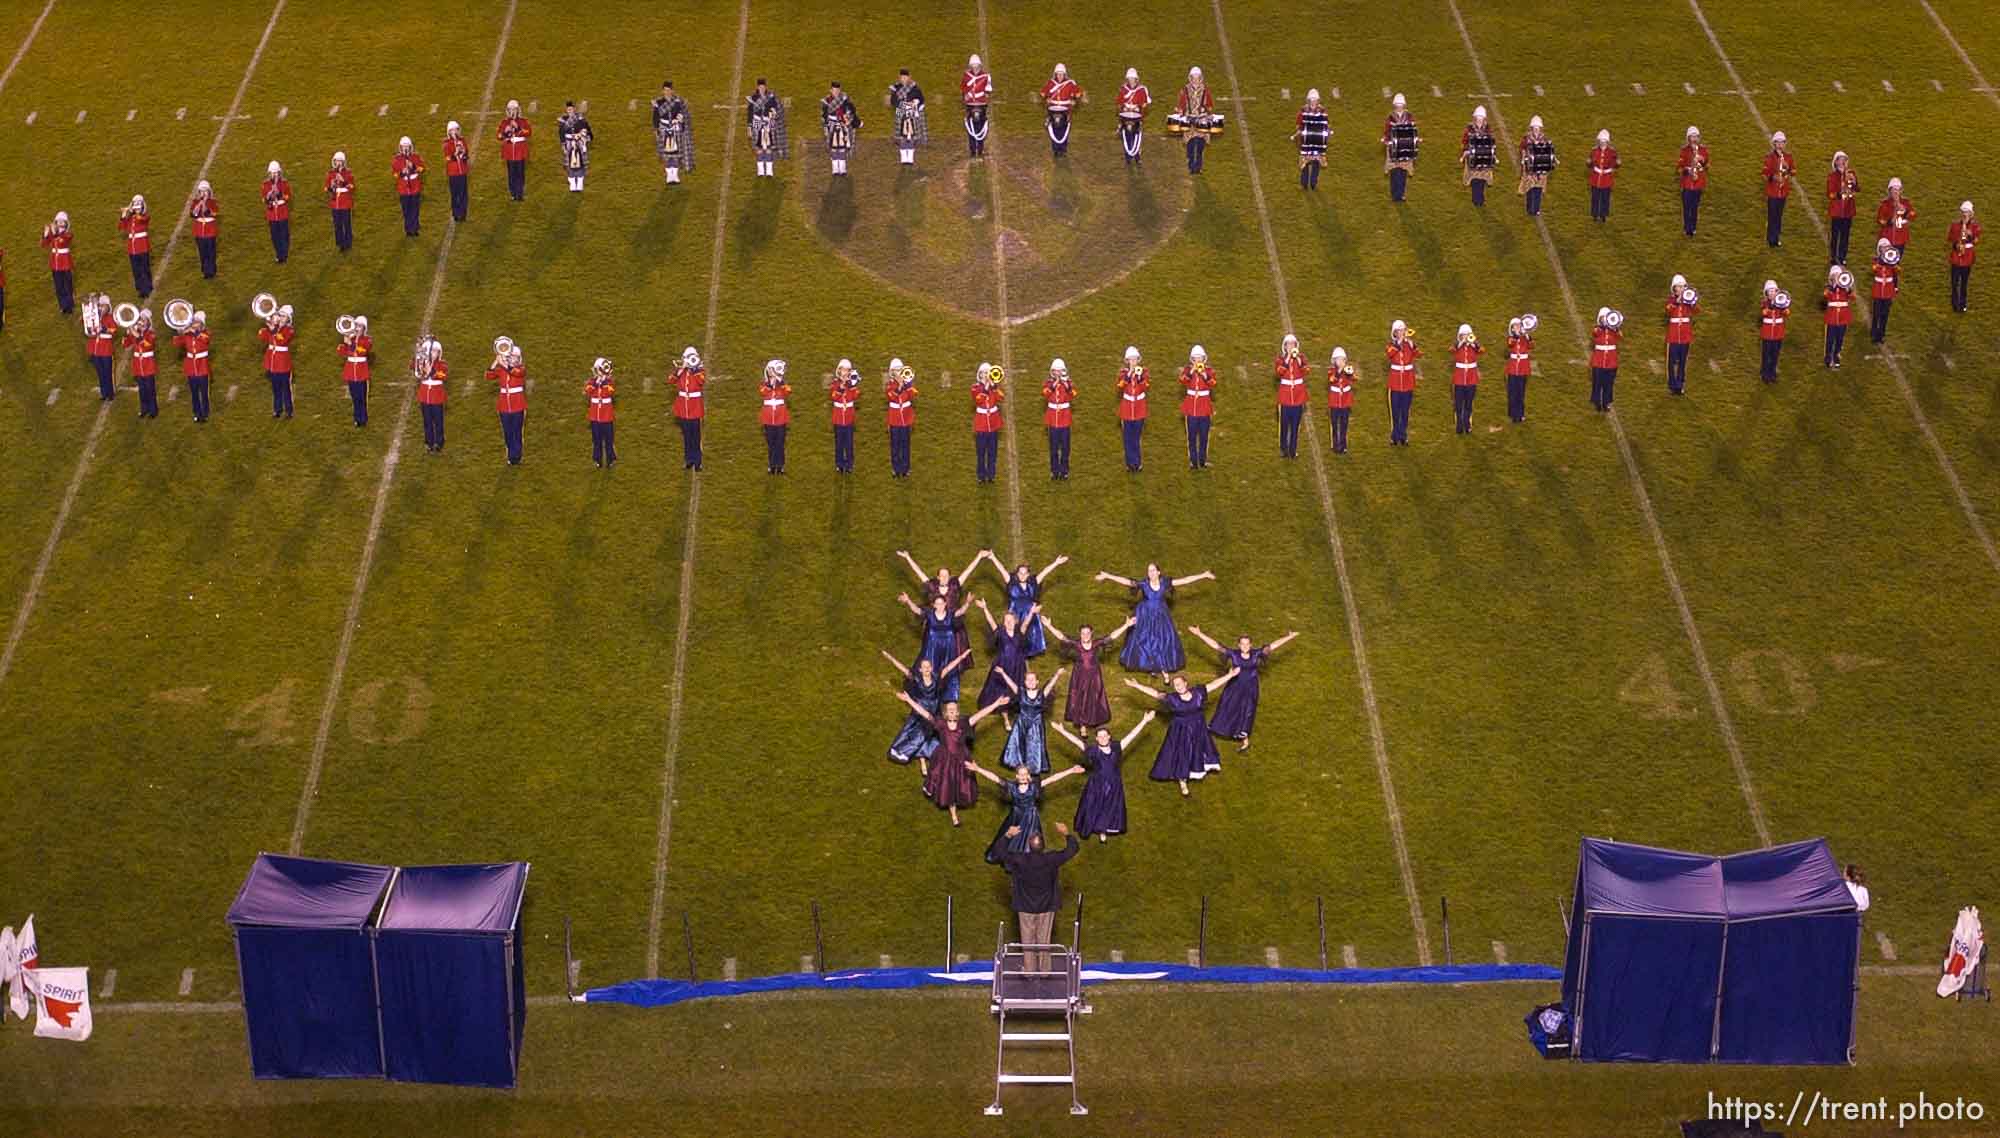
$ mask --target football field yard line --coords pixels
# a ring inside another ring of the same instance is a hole
[[[1917,397],[1900,364],[1893,355],[1883,352],[1882,361],[1890,372],[1916,426],[1932,453],[1972,531],[1995,571],[2000,573],[2000,553],[1985,523],[1964,487],[1953,463],[1922,409]],[[1690,8],[1719,60],[1737,88],[1748,113],[1760,132],[1767,138],[1772,132],[1705,16],[1698,0],[1688,0]],[[1828,233],[1809,196],[1802,194],[1798,200],[1824,245],[1828,239]],[[1957,44],[1940,20],[1937,25],[1956,48]],[[1971,61],[1961,50],[1959,54],[1970,69]]]
[[[682,727],[686,666],[694,588],[694,563],[702,481],[698,474],[690,478],[678,602],[675,647],[669,690],[669,712],[666,746],[662,766],[661,793],[651,900],[645,976],[659,978],[659,948],[664,909],[679,744]],[[727,227],[727,212],[737,131],[726,128],[702,351],[705,359],[714,351]],[[740,103],[750,12],[750,0],[742,0],[732,72],[731,108]]]
[[[37,37],[47,17],[54,6],[56,0],[48,0],[32,25],[24,39],[10,59],[4,71],[0,73],[0,93],[4,90],[18,66]]]
[[[1432,959],[1422,902],[1418,893],[1388,757],[1378,702],[1366,651],[1364,634],[1345,557],[1341,533],[1312,414],[1306,414],[1304,426],[1321,508],[1340,591],[1370,735],[1371,746],[1413,930],[1419,966],[1430,966]],[[1245,116],[1238,116],[1243,128],[1239,131],[1269,267],[1284,328],[1289,333],[1293,327],[1286,284]],[[1211,0],[1224,67],[1233,96],[1241,94],[1220,0]]]
[[[1983,94],[2000,109],[2000,95],[1987,81],[1974,62],[1928,0],[1919,0],[1920,5],[1976,82],[1975,90]],[[4,80],[0,80],[0,85],[4,85]]]
[[[1758,839],[1766,848],[1774,843],[1740,743],[1672,557],[1626,433],[1615,409],[1605,413],[1673,600]],[[1558,251],[1544,218],[1537,214],[1535,224],[1579,344],[1591,340]],[[1471,64],[1482,86],[1487,83],[1483,64],[1455,0],[1446,0]],[[1497,106],[1492,111],[1494,125],[1504,150],[1514,149],[1503,115]]]
[[[1019,563],[1026,559],[1022,526],[1017,428],[1020,421],[1015,409],[1015,370],[1012,362],[1008,314],[1009,304],[1000,193],[993,177],[987,179],[990,213],[994,232],[993,245],[995,267],[997,320],[1000,350],[1000,364],[1003,375],[1007,483],[1012,561]],[[985,0],[977,0],[976,9],[979,47],[982,61],[990,70],[992,62]],[[989,146],[999,139],[990,133],[989,119]]]
[[[4,648],[0,648],[0,685],[4,685],[43,586],[68,519],[84,481],[90,471],[95,449],[107,424],[112,402],[102,402],[86,435],[78,463],[59,506],[58,512],[33,570],[13,623],[9,627]],[[234,94],[228,115],[220,124],[196,178],[197,183],[208,176],[287,1],[277,1]],[[155,272],[156,282],[163,285],[189,219],[188,210],[182,208]],[[14,66],[10,63],[7,73],[10,77]]]
[[[379,540],[394,478],[399,465],[401,442],[416,389],[413,385],[402,398],[390,437],[364,543],[315,735],[288,848],[294,856],[300,853],[323,771],[326,749]],[[456,219],[448,219],[439,248],[437,263],[419,330],[427,334],[438,306],[457,229]],[[518,0],[509,0],[482,96],[482,110],[491,106],[493,91],[510,36]],[[476,155],[484,132],[475,132],[469,143],[468,160]]]

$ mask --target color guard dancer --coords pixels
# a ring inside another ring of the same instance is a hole
[[[1308,90],[1304,104],[1297,113],[1293,138],[1298,144],[1300,168],[1299,177],[1301,188],[1316,191],[1330,139],[1330,119],[1316,88]]]
[[[1392,446],[1407,446],[1409,420],[1417,378],[1415,361],[1422,356],[1414,337],[1403,320],[1392,321],[1389,340],[1385,350],[1388,370],[1387,385],[1391,423],[1390,441]]]
[[[1702,142],[1699,129],[1691,125],[1686,130],[1686,142],[1679,152],[1676,169],[1681,194],[1684,234],[1691,239],[1696,235],[1701,198],[1708,182],[1709,150]]]
[[[1052,481],[1068,480],[1070,470],[1072,407],[1075,391],[1064,361],[1057,357],[1051,362],[1049,375],[1042,388],[1045,405],[1045,427],[1047,431]]]
[[[1859,187],[1858,178],[1850,168],[1848,155],[1843,151],[1836,151],[1833,156],[1826,189],[1829,232],[1829,264],[1840,265],[1846,262]]]
[[[1216,377],[1204,348],[1198,344],[1191,347],[1188,364],[1180,368],[1179,379],[1184,392],[1180,409],[1185,421],[1190,469],[1206,469],[1216,384]]]
[[[425,161],[415,150],[411,139],[407,135],[399,139],[397,153],[392,159],[391,168],[396,184],[407,238],[419,236],[420,216],[422,200],[423,176],[426,171]]]
[[[779,359],[771,359],[765,366],[759,390],[760,405],[759,418],[767,446],[767,474],[784,474],[786,465],[786,443],[789,420],[788,400],[792,390],[786,380],[786,363]]]
[[[1389,175],[1390,199],[1394,202],[1404,201],[1408,175],[1414,170],[1421,139],[1416,122],[1407,110],[1407,102],[1404,95],[1397,93],[1392,97],[1392,107],[1382,133],[1382,142],[1385,148],[1385,170]]]
[[[900,165],[914,165],[916,149],[929,145],[925,95],[907,68],[903,68],[888,91],[888,102],[892,112],[892,127]]]
[[[291,305],[282,305],[273,310],[264,327],[258,329],[258,338],[265,345],[263,364],[272,394],[274,419],[292,419],[294,411],[291,346],[296,334]]]
[[[1202,780],[1207,773],[1221,770],[1219,754],[1209,733],[1204,710],[1207,697],[1228,684],[1238,673],[1233,669],[1201,685],[1191,685],[1184,675],[1176,674],[1166,681],[1169,690],[1164,692],[1127,678],[1124,684],[1155,700],[1169,717],[1169,726],[1150,773],[1152,780],[1177,782],[1182,796],[1189,795],[1189,780]]]
[[[524,200],[526,179],[525,166],[529,155],[532,126],[523,115],[518,101],[510,99],[506,104],[504,114],[496,130],[496,136],[501,146],[501,156],[505,165],[510,197],[517,202]]]
[[[354,422],[357,428],[365,427],[368,421],[368,395],[373,349],[372,339],[369,335],[367,317],[357,315],[337,321],[337,325],[344,324],[338,350],[342,360],[342,377],[351,400]]]
[[[1330,449],[1337,454],[1345,454],[1347,450],[1348,429],[1353,405],[1356,370],[1350,362],[1344,347],[1333,348],[1327,373],[1327,402],[1330,426]]]
[[[573,101],[566,101],[564,109],[558,117],[556,128],[561,159],[570,191],[578,193],[584,191],[588,168],[590,148],[594,140],[594,133],[584,109]]]
[[[1841,365],[1841,354],[1846,333],[1853,320],[1854,276],[1842,265],[1836,264],[1830,267],[1821,303],[1824,314],[1825,337],[1823,366],[1829,369],[1839,369]]]
[[[1241,635],[1233,648],[1222,645],[1197,626],[1189,625],[1188,631],[1218,654],[1223,664],[1236,673],[1219,698],[1208,728],[1214,737],[1237,741],[1239,754],[1248,751],[1260,699],[1260,668],[1275,653],[1300,635],[1295,629],[1260,647],[1247,635]]]
[[[441,147],[447,178],[451,214],[455,222],[465,222],[469,211],[469,174],[470,156],[469,143],[463,136],[460,123],[449,120]]]
[[[861,381],[850,360],[843,358],[838,362],[829,390],[830,420],[833,436],[833,452],[836,472],[844,475],[852,473],[854,465],[854,442],[858,401],[861,385]]]
[[[1470,324],[1462,324],[1458,327],[1452,351],[1453,365],[1453,399],[1456,434],[1466,435],[1472,434],[1472,416],[1479,378],[1479,359],[1484,353]]]
[[[1170,131],[1177,120],[1183,131],[1189,174],[1199,174],[1202,170],[1206,144],[1210,137],[1221,132],[1223,116],[1215,114],[1213,93],[1206,85],[1200,67],[1191,67],[1187,82],[1177,96],[1175,115],[1170,121]]]
[[[615,448],[615,385],[612,360],[598,356],[594,361],[590,377],[583,391],[587,399],[587,415],[592,442],[593,465],[600,469],[615,466],[617,459]]]
[[[1136,166],[1140,163],[1143,140],[1144,121],[1152,102],[1148,88],[1141,82],[1136,68],[1128,68],[1117,96],[1117,129],[1125,162],[1128,167]]]
[[[355,202],[356,178],[349,166],[344,152],[335,151],[332,156],[329,170],[323,180],[323,189],[329,206],[334,240],[337,250],[345,254],[351,249],[353,241],[352,213]]]
[[[831,83],[828,94],[820,100],[820,119],[830,158],[832,176],[843,176],[847,174],[847,162],[855,144],[855,138],[862,125],[862,121],[854,104],[837,81]]]
[[[186,326],[174,336],[172,343],[180,351],[184,380],[188,387],[194,422],[206,423],[210,415],[210,358],[211,336],[207,328],[205,312],[197,310],[192,313]],[[170,303],[168,316],[173,318]]]
[[[1001,368],[983,361],[978,367],[972,390],[976,480],[981,483],[993,483],[997,477],[998,443],[1004,424],[1003,406],[1005,397]]]
[[[1051,142],[1053,158],[1059,159],[1065,156],[1070,135],[1073,109],[1084,97],[1083,89],[1069,76],[1065,64],[1057,63],[1050,80],[1043,85],[1038,96],[1045,109],[1047,134]]]
[[[1127,812],[1122,769],[1125,753],[1157,715],[1157,710],[1148,709],[1120,741],[1107,726],[1098,725],[1092,733],[1093,741],[1089,743],[1059,722],[1052,723],[1053,728],[1082,752],[1081,764],[1088,773],[1085,787],[1079,798],[1073,824],[1079,837],[1085,839],[1095,834],[1103,844],[1110,835],[1123,834],[1127,827]]]
[[[51,222],[43,228],[40,245],[48,251],[48,264],[51,274],[55,298],[60,312],[66,316],[74,312],[73,270],[73,236],[68,215],[65,211],[58,211]]]
[[[142,195],[135,195],[127,206],[120,210],[118,227],[124,238],[125,247],[137,296],[142,302],[149,297],[153,287],[150,250],[150,216],[148,207]]]
[[[1771,149],[1764,158],[1762,170],[1767,211],[1767,245],[1775,249],[1781,245],[1783,214],[1793,182],[1796,166],[1795,158],[1786,150],[1787,138],[1783,131],[1776,131],[1771,138]]]
[[[1969,199],[1961,203],[1960,216],[1948,227],[1947,240],[1951,287],[1951,299],[1954,312],[1963,313],[1969,311],[1969,279],[1976,260],[1976,246],[1983,230],[1974,215],[1974,205]]]
[[[1543,121],[1539,115],[1530,117],[1528,131],[1519,144],[1518,162],[1521,172],[1518,190],[1524,197],[1527,216],[1539,216],[1548,180],[1558,162],[1553,141],[1543,131]]]
[[[700,472],[703,464],[702,428],[705,415],[705,371],[699,352],[691,345],[684,349],[672,377],[675,392],[672,409],[683,440],[684,469]]]
[[[964,125],[968,140],[969,157],[983,159],[990,126],[988,117],[992,86],[992,76],[984,68],[979,55],[971,55],[961,81],[961,92],[964,109]]]
[[[449,371],[440,341],[426,334],[419,340],[412,359],[412,375],[417,384],[417,400],[420,410],[426,448],[429,453],[441,453],[445,444],[445,409]]]
[[[1668,390],[1673,396],[1684,395],[1688,360],[1691,350],[1694,317],[1699,313],[1698,294],[1681,274],[1675,274],[1670,282],[1669,295],[1665,305],[1665,335],[1667,355],[1666,370]]]
[[[138,417],[142,419],[158,418],[157,379],[157,340],[151,309],[140,309],[132,326],[125,331],[122,344],[131,355],[130,368],[138,393],[140,407]]]
[[[1870,333],[1871,343],[1881,345],[1886,337],[1892,303],[1900,293],[1900,262],[1903,255],[1888,236],[1878,238],[1876,255],[1871,271],[1871,310]]]
[[[1282,339],[1280,351],[1274,362],[1274,375],[1277,383],[1276,400],[1279,423],[1280,456],[1289,459],[1297,458],[1298,440],[1308,398],[1307,383],[1310,367],[1302,352],[1297,336],[1288,332]]]
[[[753,92],[746,97],[746,124],[757,167],[757,177],[775,177],[775,161],[790,157],[785,109],[782,100],[771,90],[763,77],[758,77]]]
[[[524,439],[526,379],[521,350],[511,339],[503,336],[495,341],[495,357],[485,376],[496,383],[496,408],[501,424],[508,465],[517,467],[523,458]]]
[[[1774,280],[1765,280],[1762,290],[1760,308],[1760,344],[1761,348],[1760,379],[1767,384],[1777,382],[1780,357],[1791,299],[1789,294],[1780,289]]]
[[[1913,203],[1903,195],[1903,184],[1901,178],[1893,177],[1888,182],[1888,195],[1877,207],[1878,239],[1885,240],[1896,249],[1899,257],[1904,253],[1911,236],[1916,213]]]
[[[1592,333],[1589,360],[1591,375],[1591,404],[1600,412],[1608,412],[1612,405],[1618,365],[1619,346],[1621,341],[1622,313],[1607,307],[1600,307]]]
[[[267,175],[260,187],[260,199],[263,203],[266,220],[276,262],[281,264],[287,261],[289,246],[289,208],[293,191],[278,161],[272,159],[267,166]]]
[[[1526,422],[1525,398],[1533,367],[1532,354],[1534,347],[1532,335],[1539,321],[1532,313],[1509,320],[1507,335],[1507,358],[1505,368],[1509,421],[1518,424]]]
[[[892,475],[898,478],[908,477],[912,468],[912,437],[916,420],[915,401],[918,395],[914,370],[897,357],[890,361],[885,384],[885,421],[888,433]]]
[[[194,195],[189,204],[188,209],[204,279],[213,279],[218,271],[219,204],[208,181],[204,179],[197,182]]]
[[[95,371],[101,402],[114,399],[113,367],[118,330],[113,318],[113,306],[108,294],[99,293],[85,298],[81,318],[82,329],[86,338],[86,357]]]
[[[1142,468],[1142,440],[1148,414],[1147,401],[1150,379],[1137,346],[1127,346],[1116,384],[1119,399],[1118,408],[1125,465],[1129,472],[1139,472]]]
[[[661,94],[653,100],[651,106],[652,122],[656,143],[656,153],[661,162],[666,184],[679,184],[683,173],[692,173],[694,166],[694,146],[689,108],[684,98],[678,95],[671,80],[662,82]]]
[[[1495,176],[1498,143],[1488,123],[1488,113],[1483,105],[1474,107],[1471,121],[1462,133],[1460,158],[1463,180],[1469,186],[1472,204],[1476,207],[1483,207],[1486,188]]]

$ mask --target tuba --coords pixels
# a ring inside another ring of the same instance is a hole
[[[192,324],[195,310],[191,302],[179,297],[168,301],[163,310],[164,323],[174,332],[181,333]]]
[[[269,321],[276,315],[279,305],[274,295],[268,292],[260,292],[251,300],[250,309],[253,315],[262,320]]]
[[[112,314],[113,321],[121,329],[129,329],[137,324],[140,314],[139,306],[131,302],[122,302],[114,307]]]
[[[337,317],[334,327],[337,333],[344,339],[354,337],[359,329],[354,316],[346,313]]]

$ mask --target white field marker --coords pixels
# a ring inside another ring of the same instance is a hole
[[[1682,85],[1685,93],[1689,95],[1693,95],[1696,94],[1696,89],[1692,83],[1684,82]]]
[[[118,970],[114,968],[106,969],[98,997],[101,1000],[109,1000],[115,995]]]
[[[1543,97],[1545,93],[1543,85],[1535,84],[1533,87],[1534,92],[1537,97]]]
[[[231,384],[227,389],[225,395],[225,402],[233,402],[239,393],[239,385]]]
[[[1264,951],[1264,959],[1266,968],[1277,969],[1281,967],[1279,950],[1274,946],[1265,946]]]
[[[1247,387],[1249,380],[1247,366],[1239,364],[1236,368],[1236,371],[1239,381]],[[1287,325],[1289,328],[1289,321]]]
[[[75,121],[78,125],[85,121],[87,114],[87,110],[78,110]]]
[[[1842,81],[1835,78],[1832,82],[1833,89],[1838,93],[1845,93],[1846,90]]]
[[[568,961],[567,973],[569,985],[572,989],[577,987],[580,977],[582,962],[582,958],[575,958]]]
[[[736,958],[728,957],[722,961],[722,979],[727,982],[734,982],[737,978],[737,963]]]
[[[126,122],[133,122],[136,118],[137,112],[137,108],[129,108],[125,119]]]
[[[178,995],[185,997],[191,994],[196,970],[190,967],[182,970],[180,977],[178,989]]]
[[[31,126],[34,124],[38,116],[38,111],[30,111],[25,118],[25,124]]]
[[[1896,949],[1892,941],[1883,933],[1877,932],[1876,937],[1880,953],[1883,959],[1892,962],[1898,959]]]
[[[955,963],[960,964],[964,964],[968,963],[970,959],[969,954],[963,953],[959,953],[955,955]]]
[[[1491,943],[1493,955],[1496,963],[1505,966],[1508,962],[1507,948],[1504,942],[1494,939]]]
[[[950,371],[941,371],[939,374],[940,389],[947,390],[951,389],[952,384]],[[829,378],[829,387],[830,385],[830,376]]]
[[[638,110],[638,103],[636,98],[628,99],[628,112]]]
[[[1280,96],[1282,100],[1289,101],[1292,97],[1291,87],[1281,87]]]
[[[1929,81],[1933,88],[1934,92],[1943,93],[1944,89],[1942,82],[1934,78]]]
[[[1397,798],[1358,606],[1345,559],[1343,539],[1320,448],[1317,443],[1316,416],[1306,416],[1307,439],[1324,525],[1348,626],[1348,633],[1388,825],[1411,921],[1419,965],[1430,965],[1431,953],[1424,913],[1415,879]],[[1295,328],[1285,279],[1247,123],[1239,132],[1282,326],[1287,329]],[[1220,0],[1211,0],[1224,69],[1232,92],[1240,90]],[[1492,90],[1484,74],[1480,74],[1480,89]]]
[[[1941,355],[1940,358],[1947,371],[1955,370],[1953,359],[1950,355]]]
[[[890,954],[884,953],[878,955],[878,964],[880,968],[885,969],[893,968],[893,960]]]
[[[1432,94],[1434,98],[1443,98],[1443,93],[1439,85],[1433,84],[1431,90]]]
[[[187,109],[185,106],[180,106],[175,113],[175,119],[178,121],[185,120]]]
[[[1647,361],[1653,374],[1661,376],[1664,372],[1663,362],[1657,358],[1652,358]]]
[[[538,100],[532,99],[527,103],[527,113],[532,114],[538,112]],[[789,103],[789,96],[786,101]]]
[[[651,376],[645,376],[642,381],[642,390],[644,395],[651,395],[654,389],[655,377]]]
[[[1123,963],[1125,960],[1125,954],[1122,949],[1115,948],[1110,951],[1109,958],[1112,963]]]
[[[389,104],[381,104],[378,108],[377,113],[378,117],[386,117],[389,109]]]
[[[48,406],[53,406],[56,402],[60,395],[60,388],[51,387],[44,404]]]
[[[471,377],[467,377],[462,384],[461,391],[461,396],[469,396],[473,389],[475,381]]]
[[[1342,963],[1344,968],[1353,969],[1359,967],[1356,949],[1352,944],[1344,944],[1341,949]]]
[[[165,401],[171,403],[177,400],[180,389],[179,385],[173,385],[168,388]]]
[[[1712,357],[1707,361],[1710,369],[1713,373],[1720,374],[1723,369],[1720,361]]]
[[[1783,84],[1785,90],[1787,94],[1796,94],[1796,86],[1790,81],[1785,81]]]
[[[1583,85],[1586,96],[1591,97],[1595,96],[1594,85],[1587,83]]]
[[[1880,81],[1883,89],[1886,93],[1895,93],[1895,89],[1892,83],[1889,79],[1885,78]]]
[[[802,973],[812,973],[815,969],[815,964],[814,957],[810,954],[802,954],[800,961],[800,966],[799,971]]]
[[[1337,100],[1341,98],[1341,92],[1338,86],[1331,87],[1331,95],[1332,99]]]
[[[1635,82],[1631,84],[1634,95],[1642,96],[1646,94],[1646,89],[1642,83]]]
[[[1201,967],[1201,956],[1199,948],[1191,947],[1186,950],[1186,956],[1188,965],[1194,967]]]
[[[289,111],[288,105],[281,105],[276,112],[276,119],[281,120],[285,119],[288,115]]]
[[[1391,88],[1387,86],[1383,86],[1381,90],[1383,99],[1386,101],[1392,98],[1393,92]]]
[[[427,114],[434,117],[439,111],[439,103],[433,103],[429,105]]]
[[[341,105],[336,103],[330,106],[327,113],[329,118],[337,116],[341,108]]]

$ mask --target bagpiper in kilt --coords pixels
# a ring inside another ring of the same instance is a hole
[[[692,173],[695,166],[695,153],[689,109],[685,99],[677,94],[671,80],[663,82],[660,96],[652,100],[652,122],[656,140],[656,152],[662,164],[666,183],[679,184],[683,172]]]
[[[1136,68],[1128,68],[1117,96],[1117,129],[1127,167],[1139,164],[1143,140],[1144,121],[1151,104],[1150,92],[1140,80]]]
[[[1299,178],[1301,189],[1316,190],[1320,173],[1324,165],[1330,137],[1330,118],[1317,89],[1311,89],[1307,92],[1305,104],[1297,114],[1293,136],[1298,146],[1300,167]]]
[[[912,79],[909,69],[900,69],[898,80],[888,89],[888,102],[893,114],[893,133],[901,164],[914,165],[916,148],[928,145],[928,132],[925,97],[921,87]]]
[[[994,77],[984,69],[980,56],[974,54],[969,57],[967,69],[962,76],[961,91],[964,108],[964,126],[967,136],[970,157],[983,158],[989,130],[988,110]]]
[[[1487,121],[1487,111],[1482,105],[1474,108],[1472,120],[1462,133],[1461,150],[1462,179],[1470,189],[1472,204],[1476,207],[1483,207],[1486,187],[1494,179],[1497,162],[1497,142]]]
[[[574,101],[567,101],[557,123],[557,133],[563,166],[570,190],[577,193],[583,190],[587,172],[590,146],[594,139],[594,133],[586,116]]]
[[[1516,191],[1524,195],[1526,211],[1529,216],[1538,216],[1549,177],[1557,163],[1554,142],[1545,135],[1541,116],[1531,116],[1527,132],[1519,146],[1520,181]]]
[[[862,121],[853,102],[837,81],[830,84],[829,93],[820,100],[821,125],[828,148],[833,176],[843,176],[847,173],[846,164],[855,144],[855,137],[862,125]]]
[[[746,97],[746,121],[750,142],[756,157],[758,177],[775,177],[775,160],[790,158],[784,103],[770,88],[763,77],[759,77],[752,93]]]
[[[1392,110],[1384,125],[1382,140],[1385,150],[1385,170],[1389,176],[1391,201],[1404,201],[1408,175],[1413,172],[1421,140],[1416,123],[1408,111],[1405,96],[1397,92],[1392,99]]]

